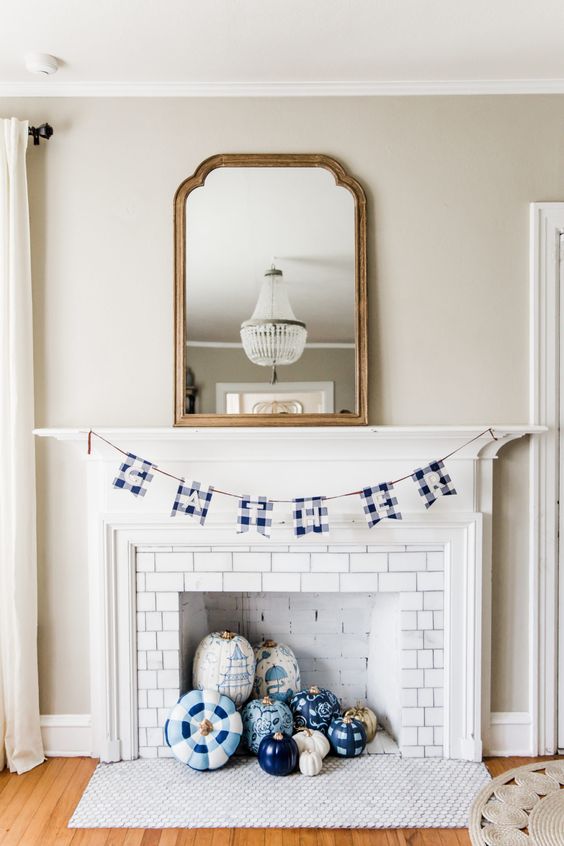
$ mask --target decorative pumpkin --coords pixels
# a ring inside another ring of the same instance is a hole
[[[347,709],[344,713],[344,716],[360,721],[364,726],[368,743],[372,741],[376,734],[378,725],[376,713],[366,706],[362,706],[360,702],[357,702],[356,707]]]
[[[252,753],[257,754],[261,740],[265,737],[276,732],[281,732],[286,735],[292,736],[293,728],[293,716],[289,708],[285,703],[273,700],[266,696],[261,699],[254,699],[247,703],[242,712],[243,736],[248,748]]]
[[[255,661],[252,647],[244,637],[229,631],[209,633],[199,644],[193,661],[193,686],[198,689],[215,690],[233,700],[239,710],[251,694],[254,678]]]
[[[330,690],[313,686],[308,689],[301,690],[293,696],[290,702],[290,706],[294,716],[294,721],[296,728],[305,727],[318,730],[326,735],[328,728],[333,717],[340,715],[340,708],[338,699]]]
[[[313,751],[320,755],[323,760],[330,751],[330,743],[326,736],[321,732],[307,728],[302,728],[293,737],[298,747],[300,753],[307,751]]]
[[[258,757],[259,764],[264,771],[272,775],[281,776],[286,776],[295,770],[299,758],[298,748],[293,738],[285,735],[281,732],[277,732],[262,739],[259,746]]]
[[[178,760],[196,770],[213,770],[222,767],[229,759],[238,747],[243,730],[241,717],[231,699],[213,690],[194,690],[182,696],[172,710],[165,724],[164,734],[166,742]]]
[[[315,751],[305,749],[299,756],[299,768],[301,773],[308,776],[315,776],[322,770],[322,757]]]
[[[274,700],[288,702],[301,687],[300,671],[295,655],[291,648],[284,644],[277,643],[273,640],[266,640],[254,648],[256,663],[254,689],[255,697],[260,698],[267,696]]]
[[[328,737],[334,753],[342,757],[355,757],[361,755],[366,745],[366,733],[363,724],[359,721],[346,716],[342,718],[338,717],[334,718],[329,726]]]

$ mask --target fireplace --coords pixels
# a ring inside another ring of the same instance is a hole
[[[215,628],[220,603],[230,603],[229,616],[244,609],[247,618],[232,620],[252,635],[250,616],[283,599],[286,617],[278,630],[263,631],[283,643],[294,638],[305,679],[331,682],[346,705],[363,693],[398,742],[403,755],[482,759],[482,725],[489,726],[490,587],[491,575],[492,465],[500,446],[530,431],[525,427],[496,427],[497,441],[481,433],[483,427],[349,428],[345,429],[101,429],[100,433],[125,450],[147,458],[177,476],[199,479],[226,491],[252,491],[284,499],[315,493],[333,494],[400,477],[476,438],[446,463],[459,495],[442,498],[427,511],[410,479],[400,487],[402,520],[385,520],[369,530],[360,502],[354,496],[329,502],[330,535],[294,538],[290,506],[275,506],[270,540],[253,533],[237,534],[237,499],[215,497],[204,528],[186,516],[171,517],[175,482],[157,474],[145,498],[111,488],[120,456],[99,441],[87,464],[93,754],[109,761],[168,754],[162,743],[162,725],[167,711],[188,681],[189,641],[197,636],[181,626],[181,609],[198,599],[204,612],[202,627]],[[346,631],[347,602],[354,605],[371,624],[368,632]],[[85,457],[86,433],[78,430],[44,430],[37,433],[75,442]],[[319,620],[309,640],[295,628],[302,612]],[[321,632],[322,619],[338,614],[341,632]]]

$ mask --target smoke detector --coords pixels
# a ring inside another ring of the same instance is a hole
[[[30,72],[46,76],[54,74],[58,70],[59,64],[57,59],[53,55],[42,53],[28,53],[25,57],[25,63],[26,69]]]

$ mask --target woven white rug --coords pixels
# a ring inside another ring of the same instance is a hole
[[[272,777],[263,772],[254,758],[233,759],[224,769],[205,773],[197,772],[171,759],[145,759],[98,766],[69,823],[72,828],[308,828],[446,828],[467,826],[471,801],[491,778],[483,764],[437,759],[403,759],[395,756],[373,755],[354,759],[326,758],[321,775],[309,778],[298,773],[285,777]]]

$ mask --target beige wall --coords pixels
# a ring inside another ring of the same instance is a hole
[[[215,152],[255,151],[324,152],[339,158],[363,182],[369,198],[370,422],[383,424],[524,422],[527,418],[528,202],[562,199],[564,195],[563,97],[516,97],[180,100],[3,100],[0,113],[53,123],[55,134],[49,144],[29,150],[35,304],[37,425],[169,425],[172,421],[172,197],[177,186],[201,160]],[[88,711],[87,575],[81,481],[72,476],[77,462],[68,447],[46,442],[39,445],[40,661],[42,711],[64,713]],[[517,711],[527,708],[523,658],[527,634],[513,612],[527,599],[525,501],[517,488],[527,471],[525,443],[512,447],[497,475],[498,524],[494,568],[494,708]]]

